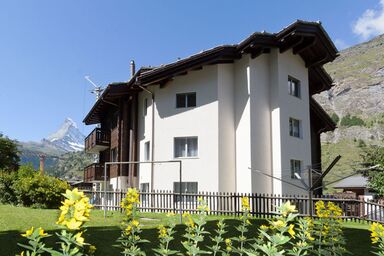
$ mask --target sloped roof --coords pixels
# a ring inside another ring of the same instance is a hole
[[[346,178],[335,184],[334,185],[333,187],[337,189],[352,188],[367,188],[368,184],[368,178],[360,175],[355,175],[357,176],[354,176]]]
[[[117,83],[109,85],[83,121],[86,124],[94,124],[99,123],[102,117],[103,109],[110,100],[119,95],[134,93],[138,89],[137,85],[146,86],[156,84],[164,84],[176,76],[184,74],[189,71],[199,69],[205,65],[210,65],[220,63],[231,63],[240,58],[245,54],[250,54],[251,58],[255,58],[261,54],[270,52],[271,48],[279,48],[281,53],[286,51],[292,48],[294,54],[299,54],[303,59],[308,70],[310,85],[310,95],[332,88],[332,80],[322,67],[323,64],[334,60],[337,56],[338,52],[335,46],[319,22],[310,22],[298,20],[276,33],[256,32],[238,44],[217,46],[217,47],[195,54],[183,59],[155,68],[142,68],[127,82]]]

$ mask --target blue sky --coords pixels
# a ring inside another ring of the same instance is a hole
[[[221,44],[237,43],[256,31],[276,32],[297,19],[316,21],[320,20],[331,37],[339,48],[344,48],[369,39],[384,32],[384,0],[344,0],[300,1],[296,0],[266,1],[209,1],[205,0],[183,1],[179,0],[143,1],[113,0],[115,1],[77,0],[55,1],[29,1],[1,0],[0,8],[0,131],[9,137],[23,141],[37,141],[55,131],[68,116],[76,121],[81,131],[87,135],[92,128],[82,124],[83,118],[94,103],[94,95],[90,93],[92,87],[83,77],[88,74],[94,82],[104,86],[111,82],[128,80],[129,76],[129,61],[134,58],[138,66],[145,65],[155,66],[175,60]]]

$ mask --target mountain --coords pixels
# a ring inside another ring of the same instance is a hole
[[[325,68],[334,81],[335,85],[333,88],[314,97],[337,123],[338,127],[334,132],[329,132],[322,135],[322,162],[324,169],[339,154],[343,157],[332,170],[329,175],[325,178],[325,183],[330,182],[345,176],[361,168],[361,155],[365,146],[372,144],[384,146],[384,34],[367,42],[351,47],[340,52],[340,56],[333,62],[326,65]]]
[[[81,133],[77,127],[76,123],[70,118],[66,118],[64,122],[60,128],[54,133],[45,138],[42,142],[46,144],[51,144],[64,151],[69,152],[76,151],[80,151],[84,149],[84,142],[85,136]]]
[[[93,157],[84,153],[83,151],[84,147],[84,140],[85,136],[79,131],[75,122],[71,118],[66,118],[60,128],[55,132],[38,142],[19,142],[19,148],[21,152],[21,164],[26,164],[31,163],[37,170],[39,167],[39,155],[46,155],[45,164],[45,168],[47,173],[60,177],[82,177],[81,169],[92,162]]]
[[[325,109],[330,114],[338,117],[340,121],[347,115],[358,118],[364,121],[364,125],[344,126],[340,123],[336,132],[327,134],[322,140],[329,142],[336,142],[348,138],[355,138],[380,144],[384,138],[384,34],[367,42],[351,47],[340,52],[340,56],[333,62],[324,66],[335,82],[335,86],[331,89],[316,96],[315,98]]]

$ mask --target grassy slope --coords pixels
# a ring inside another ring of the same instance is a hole
[[[37,227],[43,226],[51,235],[57,228],[54,223],[58,214],[58,210],[44,210],[10,206],[8,205],[0,205],[0,249],[1,255],[13,255],[20,251],[16,244],[25,241],[19,234],[32,226]],[[104,220],[102,211],[92,211],[92,221],[87,224],[86,241],[90,243],[95,244],[98,248],[96,255],[120,255],[119,249],[113,246],[120,233],[119,224],[122,216],[119,212],[109,213],[107,219]],[[345,223],[345,227],[344,231],[348,242],[347,247],[355,255],[370,255],[370,240],[367,224]],[[167,217],[163,214],[156,214],[146,213],[142,216],[154,220],[141,220],[144,229],[142,237],[151,241],[157,236],[157,227],[159,223],[164,223]],[[258,227],[265,220],[254,220],[251,228],[250,233],[254,235]],[[209,216],[210,220],[207,225],[207,230],[212,231],[215,227],[215,220],[219,217]],[[156,242],[144,245],[148,255],[153,255],[150,249],[156,247]],[[239,221],[232,219],[228,219],[227,223],[233,227]],[[236,235],[236,231],[232,228],[227,235],[231,237]],[[180,225],[176,227],[179,234],[183,232],[184,227]],[[54,245],[54,241],[52,237],[47,239],[51,247]],[[181,246],[178,239],[172,246],[176,245]]]
[[[322,166],[324,170],[334,159],[338,155],[343,156],[326,177],[324,180],[326,184],[332,181],[339,179],[348,175],[352,174],[354,169],[355,170],[359,168],[358,164],[361,160],[361,157],[362,149],[358,147],[358,143],[351,140],[343,140],[336,143],[322,144]],[[334,191],[331,185],[326,187],[325,193]]]

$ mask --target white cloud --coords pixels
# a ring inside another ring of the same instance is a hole
[[[371,9],[367,9],[357,21],[354,25],[353,28],[353,32],[359,36],[364,40],[368,40],[367,39],[384,33],[384,0],[380,0],[380,6],[378,10]]]
[[[345,40],[340,39],[336,39],[335,42],[335,44],[338,49],[338,50],[342,50],[349,47],[351,46],[344,41]]]

